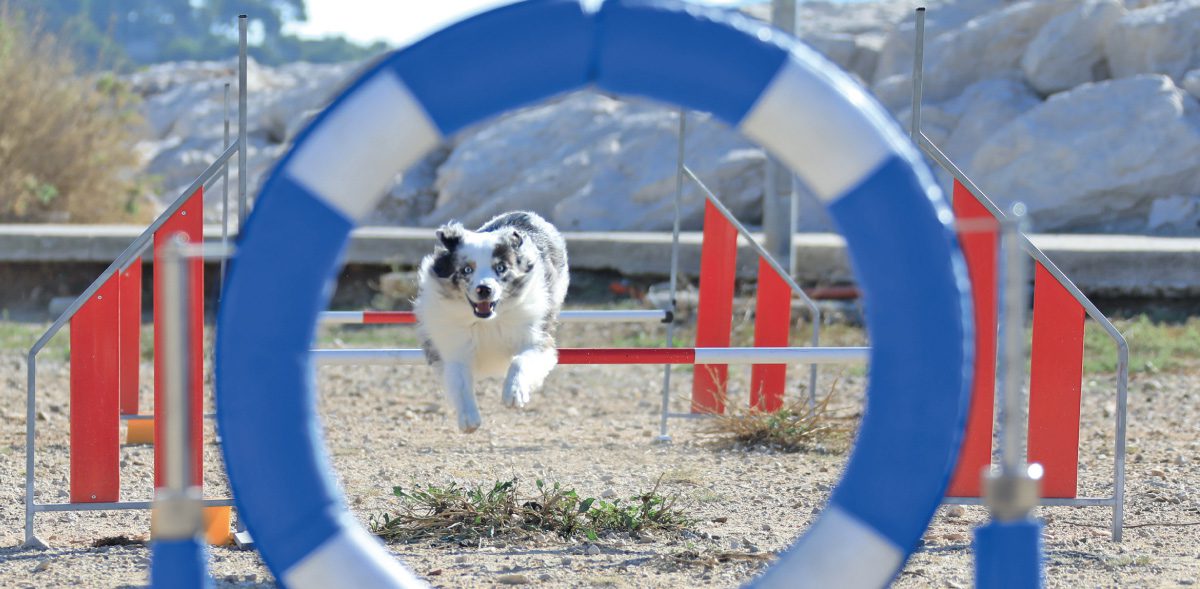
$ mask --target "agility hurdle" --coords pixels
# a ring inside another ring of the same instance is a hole
[[[35,533],[35,514],[45,512],[150,509],[150,501],[121,501],[120,496],[120,425],[123,420],[132,439],[156,442],[154,488],[164,485],[162,434],[151,415],[140,413],[138,400],[143,256],[152,246],[155,266],[159,268],[161,247],[168,236],[179,232],[195,243],[203,240],[203,196],[219,178],[223,186],[222,244],[228,240],[228,169],[233,156],[239,156],[240,208],[244,219],[246,129],[245,125],[247,17],[239,15],[239,127],[236,142],[229,141],[228,83],[225,89],[225,147],[222,153],[75,299],[32,346],[27,356],[25,511],[24,546],[42,548],[47,546]],[[70,387],[69,500],[65,503],[38,503],[36,499],[36,446],[37,356],[57,333],[70,326]],[[188,305],[190,328],[188,397],[192,406],[189,428],[193,437],[192,481],[202,484],[203,260],[188,260],[191,288]],[[211,542],[221,543],[227,540],[232,499],[204,499]],[[163,348],[161,274],[154,273],[154,351]],[[155,406],[163,405],[165,356],[155,353]]]
[[[1031,365],[1029,381],[1027,454],[1029,461],[1043,466],[1040,505],[1107,506],[1113,509],[1111,532],[1114,541],[1121,541],[1125,477],[1128,362],[1128,345],[1120,332],[1055,263],[1022,232],[1016,232],[1021,251],[1034,260]],[[970,414],[958,465],[948,492],[947,503],[980,504],[983,489],[980,473],[991,465],[997,350],[997,263],[1000,253],[999,229],[1009,218],[921,129],[924,31],[925,9],[916,10],[911,139],[927,156],[952,176],[952,204],[956,217],[991,227],[988,231],[958,232],[972,285],[976,331],[976,357]],[[1078,497],[1078,465],[1081,387],[1083,376],[1084,330],[1087,316],[1097,323],[1116,346],[1117,362],[1113,492],[1109,497]]]

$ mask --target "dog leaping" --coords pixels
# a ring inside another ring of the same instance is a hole
[[[422,260],[419,275],[419,289],[414,308],[428,361],[442,372],[445,394],[457,412],[459,429],[473,433],[482,423],[475,395],[475,383],[478,378],[504,377],[502,400],[507,407],[524,407],[557,363],[554,333],[569,282],[565,240],[551,224],[533,212],[508,212],[493,218],[474,232],[453,221],[438,229],[434,252]]]

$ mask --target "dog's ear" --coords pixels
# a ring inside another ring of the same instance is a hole
[[[453,221],[444,225],[435,231],[439,243],[449,251],[454,251],[461,243],[463,237],[464,229],[461,223]]]
[[[521,233],[517,230],[513,230],[508,236],[507,238],[510,244],[515,248],[520,248],[523,243],[524,239]]]

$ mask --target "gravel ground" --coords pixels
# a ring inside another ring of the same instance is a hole
[[[438,398],[438,382],[426,367],[321,368],[319,379],[326,438],[352,510],[361,520],[394,508],[390,487],[455,481],[485,483],[516,477],[527,484],[537,477],[560,482],[588,496],[630,496],[650,489],[658,478],[697,523],[684,535],[602,539],[594,544],[542,537],[490,542],[475,547],[390,545],[392,551],[436,587],[485,587],[522,582],[545,587],[735,587],[759,574],[772,553],[786,547],[820,511],[847,455],[836,446],[793,454],[715,448],[706,424],[691,420],[672,421],[673,444],[655,444],[662,370],[655,367],[561,367],[524,411],[507,410],[500,405],[498,383],[485,383],[480,397],[485,424],[477,434],[461,435]],[[1103,508],[1038,508],[1045,525],[1046,572],[1050,587],[1175,586],[1200,582],[1200,524],[1200,496],[1200,373],[1135,375],[1130,386],[1129,453],[1125,542],[1114,544],[1107,535],[1111,512]],[[147,537],[149,516],[141,512],[71,513],[39,515],[37,534],[54,547],[48,550],[21,549],[24,507],[24,361],[21,352],[0,352],[0,538],[0,587],[119,587],[144,585],[148,578],[148,548],[143,544],[97,548],[91,544],[104,536]],[[971,532],[987,515],[978,507],[943,507],[895,585],[903,587],[969,586],[972,578]],[[61,353],[39,363],[37,499],[42,502],[65,502],[67,477],[68,371]],[[1085,378],[1081,459],[1081,493],[1090,496],[1111,494],[1113,375],[1101,374]],[[219,587],[272,586],[272,578],[254,552],[221,547],[211,551],[211,568]],[[149,499],[153,449],[128,445],[122,449],[123,500]],[[563,329],[562,345],[623,345],[649,337],[642,327],[570,325]],[[865,381],[860,370],[842,373],[832,404],[842,414],[858,412]],[[206,445],[206,495],[225,496],[217,445]],[[677,369],[673,381],[673,406],[684,411],[690,388],[689,371]],[[748,370],[733,369],[732,400],[743,403]],[[819,389],[828,391],[838,373],[832,368],[823,372]],[[792,370],[792,391],[806,379],[806,370]],[[143,363],[143,383],[151,382],[151,366]]]

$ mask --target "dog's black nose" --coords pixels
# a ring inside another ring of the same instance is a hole
[[[491,297],[493,290],[488,286],[484,285],[480,285],[476,287],[475,291],[478,298],[485,300]]]

